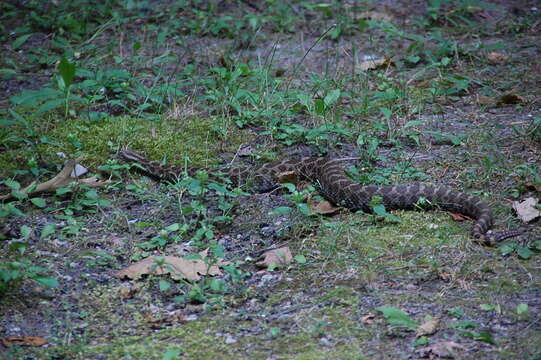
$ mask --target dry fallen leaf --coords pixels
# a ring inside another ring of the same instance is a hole
[[[379,20],[386,21],[390,22],[392,20],[392,16],[389,14],[383,12],[371,11],[367,11],[363,12],[357,13],[353,17],[357,20],[363,19],[374,20]]]
[[[290,264],[293,259],[290,249],[287,247],[282,247],[274,250],[270,250],[262,254],[262,260],[257,263],[258,266],[263,267],[268,267],[273,265],[277,266]]]
[[[298,184],[298,177],[296,172],[294,171],[286,171],[277,174],[276,177],[279,183],[283,184],[284,183]]]
[[[537,210],[535,207],[539,200],[532,197],[530,197],[521,202],[514,201],[512,206],[521,220],[525,223],[527,223],[541,216],[541,211]]]
[[[366,325],[370,325],[374,323],[375,315],[371,313],[368,313],[370,314],[364,316],[361,318],[361,322]]]
[[[363,61],[355,67],[358,71],[365,72],[370,70],[383,69],[394,65],[394,64],[391,59],[387,57],[382,57],[384,58]]]
[[[457,343],[450,341],[442,341],[428,346],[417,349],[416,352],[420,356],[426,358],[434,358],[434,356],[439,357],[454,358],[459,351],[465,350],[465,347]]]
[[[487,59],[492,63],[495,64],[499,63],[503,63],[508,60],[509,57],[507,55],[496,52],[492,52],[487,55]]]
[[[163,325],[180,324],[186,323],[191,320],[180,311],[174,311],[169,313],[164,316],[155,316],[150,313],[146,314],[145,319],[149,326],[154,329],[160,329]]]
[[[449,212],[449,214],[454,221],[461,221],[470,220],[472,219],[462,214],[458,213]]]
[[[508,94],[507,94],[500,96],[497,102],[499,104],[516,104],[523,103],[524,101],[524,99],[520,96],[516,94],[510,93]]]
[[[418,337],[428,335],[430,335],[436,332],[440,323],[440,319],[438,318],[433,318],[429,320],[418,326],[416,330],[416,336]]]
[[[124,286],[119,289],[120,297],[123,299],[128,299],[132,298],[135,294],[141,290],[141,285],[137,284],[136,285],[130,286]]]
[[[527,190],[535,191],[539,193],[541,193],[541,184],[528,183],[524,184],[524,185]]]
[[[323,201],[316,201],[310,200],[309,199],[308,204],[312,213],[317,214],[331,214],[335,213],[340,210],[340,208],[335,206],[329,202],[325,200]]]
[[[175,280],[187,279],[190,280],[199,280],[202,275],[209,275],[213,276],[222,274],[218,266],[227,264],[220,259],[216,264],[209,266],[204,260],[207,254],[206,250],[200,253],[203,259],[191,260],[187,260],[180,257],[170,256],[158,257],[152,256],[131,265],[124,269],[117,272],[115,276],[120,279],[126,278],[133,279],[139,279],[144,275],[151,274],[155,275],[168,274]],[[165,264],[161,266],[157,266],[156,259],[161,258],[165,259]]]
[[[476,101],[478,105],[484,106],[489,105],[494,103],[494,99],[488,96],[481,94],[477,94],[477,98]]]
[[[12,336],[14,337],[9,337],[0,339],[2,343],[6,346],[12,345],[23,346],[41,346],[47,343],[46,339],[42,337],[26,336],[27,337]]]

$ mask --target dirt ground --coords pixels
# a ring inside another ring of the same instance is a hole
[[[38,195],[45,205],[27,198],[2,200],[0,249],[4,263],[26,261],[22,275],[36,273],[30,266],[41,266],[59,285],[51,288],[23,275],[0,292],[0,358],[11,359],[509,359],[541,359],[541,231],[538,218],[525,223],[513,209],[513,202],[541,198],[541,6],[535,1],[415,1],[258,2],[248,1],[134,1],[107,6],[87,0],[66,4],[13,1],[0,7],[14,16],[3,18],[0,69],[0,168],[1,195],[15,191],[10,180],[25,185],[50,179],[62,169],[65,160],[85,156],[78,163],[110,183],[100,188],[78,187]],[[400,211],[366,214],[337,209],[328,214],[311,206],[322,199],[302,182],[261,193],[248,186],[235,190],[217,172],[228,166],[255,166],[285,158],[324,155],[352,159],[343,163],[353,180],[366,184],[387,184],[419,181],[447,185],[482,198],[494,208],[495,230],[522,229],[524,234],[491,248],[471,241],[472,220],[431,207],[431,211]],[[137,279],[119,279],[118,272],[150,256],[193,256],[208,250],[207,266],[220,264],[219,274],[192,280],[148,273]],[[116,154],[127,147],[159,162],[203,170],[175,183],[159,182],[127,168]],[[43,103],[19,95],[57,86],[62,55],[78,65],[71,94],[85,98],[85,102],[70,101],[42,112]],[[257,264],[266,251],[287,247],[293,256],[284,264]],[[12,248],[24,242],[24,254]],[[27,119],[20,122],[13,111]]]

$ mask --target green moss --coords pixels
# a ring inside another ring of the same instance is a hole
[[[63,152],[69,157],[73,157],[77,154],[81,153],[85,155],[84,165],[93,169],[111,159],[120,148],[128,148],[141,152],[151,159],[177,164],[184,164],[184,159],[188,158],[193,166],[209,165],[215,162],[219,151],[236,149],[241,142],[247,139],[241,137],[239,133],[231,132],[225,143],[214,130],[216,120],[211,119],[197,118],[187,118],[180,120],[171,120],[151,121],[146,119],[127,117],[110,117],[98,122],[92,122],[82,119],[76,119],[46,124],[35,124],[37,129],[50,139],[51,144],[41,144],[35,150],[26,146],[13,149],[8,149],[0,155],[0,165],[3,175],[8,176],[13,170],[23,168],[26,161],[34,156],[37,149],[45,161],[53,163],[58,162],[57,152]]]

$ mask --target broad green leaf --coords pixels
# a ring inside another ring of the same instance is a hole
[[[325,96],[324,101],[325,106],[328,107],[336,103],[339,98],[341,94],[341,91],[338,89],[334,89],[336,90],[332,90]]]
[[[20,93],[10,98],[10,101],[15,105],[35,106],[41,102],[49,99],[53,99],[64,96],[61,91],[50,88],[44,88],[39,90],[27,90]]]
[[[57,98],[59,99],[55,99],[44,102],[41,106],[40,105],[35,113],[35,115],[39,115],[55,109],[61,106],[65,105],[65,100],[61,98]]]
[[[519,315],[524,314],[528,312],[528,304],[522,303],[518,305],[517,304],[516,313]]]
[[[29,37],[33,35],[34,34],[27,34],[20,36],[16,39],[13,42],[11,46],[13,50],[15,50],[17,49],[27,41]]]
[[[394,307],[386,306],[380,306],[374,310],[382,312],[384,316],[389,324],[394,325],[405,327],[409,329],[413,330],[417,327],[417,323],[410,318],[406,313],[399,309]]]
[[[518,248],[517,246],[517,253],[520,258],[526,260],[530,258],[534,255],[533,251],[526,247],[519,246]]]
[[[320,99],[316,99],[315,102],[315,112],[319,115],[324,115],[325,111],[325,105],[324,100]]]
[[[44,208],[46,206],[46,202],[45,201],[43,198],[32,198],[30,201],[36,206],[42,208]]]
[[[180,225],[178,223],[174,223],[170,225],[163,229],[169,232],[175,232],[179,230],[180,229]]]
[[[307,261],[304,255],[297,255],[293,258],[300,264],[305,264]]]
[[[58,287],[59,284],[57,279],[56,278],[50,277],[43,275],[37,274],[33,274],[35,275],[29,276],[29,277],[41,284],[47,287]]]
[[[303,215],[308,216],[312,216],[313,214],[311,211],[309,206],[305,203],[299,203],[298,202],[297,207],[301,212]]]
[[[181,350],[177,349],[167,349],[163,355],[162,358],[162,360],[174,360],[181,359]]]
[[[56,225],[54,224],[47,224],[43,229],[41,234],[40,239],[43,239],[52,234],[56,231]]]
[[[21,236],[22,235],[24,239],[28,239],[30,236],[32,232],[32,229],[26,225],[24,225],[20,227]]]
[[[20,188],[20,183],[16,182],[18,181],[10,180],[6,180],[2,183],[8,187],[13,190],[19,190]]]
[[[59,66],[59,70],[65,85],[67,89],[71,84],[75,75],[76,70],[76,66],[75,62],[71,62],[64,57],[63,57],[60,62]]]
[[[171,283],[165,280],[160,280],[159,283],[159,290],[163,292],[163,291],[167,291],[171,287]]]

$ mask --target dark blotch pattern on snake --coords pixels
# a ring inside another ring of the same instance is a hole
[[[325,157],[309,157],[296,160],[288,159],[275,163],[266,164],[258,168],[242,167],[234,167],[227,170],[226,175],[237,185],[241,185],[249,181],[257,191],[269,190],[277,185],[277,176],[286,172],[293,171],[299,176],[308,180],[319,187],[320,193],[328,200],[335,204],[354,210],[371,211],[370,203],[374,196],[380,196],[383,204],[387,210],[402,209],[414,209],[422,198],[429,204],[436,206],[444,210],[462,214],[476,220],[472,228],[472,236],[478,241],[488,245],[492,245],[507,238],[519,235],[521,231],[509,231],[493,234],[490,230],[493,225],[493,215],[490,207],[487,203],[476,197],[453,189],[447,186],[418,183],[389,185],[390,186],[361,185],[352,181],[345,173],[338,160]],[[181,168],[172,166],[165,166],[157,162],[151,161],[129,150],[120,151],[119,157],[125,161],[139,164],[143,167],[138,169],[156,179],[162,181],[175,181],[185,170]],[[188,174],[192,175],[193,170],[188,169]]]

